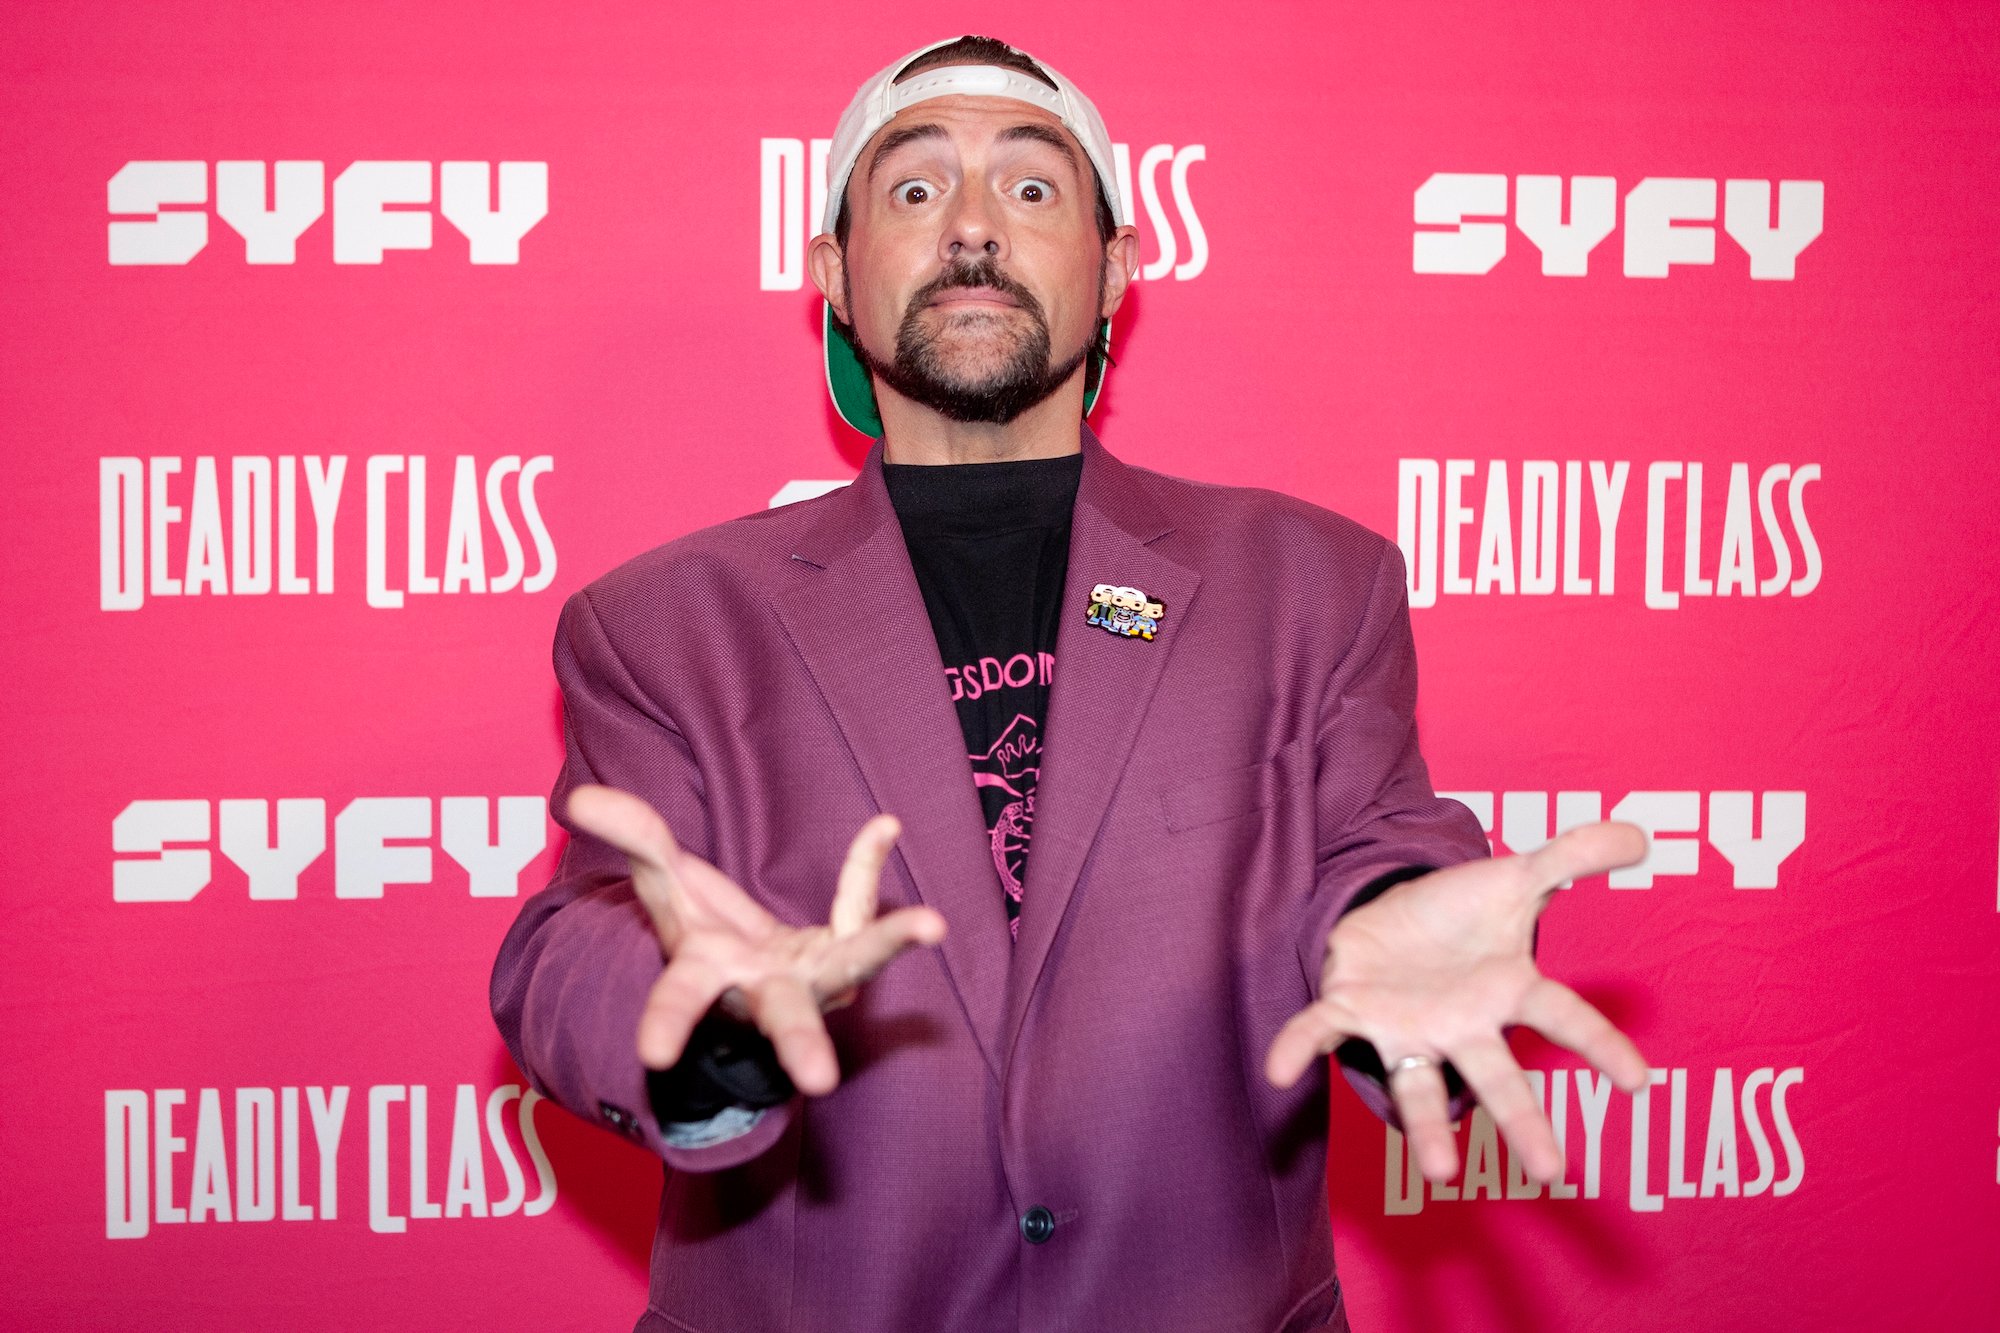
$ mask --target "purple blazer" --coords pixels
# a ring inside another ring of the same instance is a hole
[[[572,786],[594,780],[640,794],[679,836],[791,924],[823,923],[846,844],[869,815],[893,811],[905,828],[881,882],[882,909],[928,902],[950,923],[942,945],[903,954],[827,1020],[844,1076],[834,1093],[767,1109],[747,1133],[703,1148],[669,1146],[652,1116],[635,1044],[636,1018],[663,959],[619,853],[574,829],[553,883],[526,903],[495,964],[492,1009],[509,1049],[534,1087],[570,1110],[635,1139],[667,1162],[643,1329],[695,1333],[1007,1333],[1056,1330],[1247,1333],[1346,1328],[1326,1199],[1327,1062],[1282,1093],[1265,1082],[1262,1059],[1281,1024],[1314,997],[1329,929],[1357,889],[1388,870],[1487,856],[1487,839],[1465,806],[1434,796],[1413,725],[1416,671],[1401,556],[1392,543],[1331,511],[1270,491],[1183,481],[1118,461],[1087,429],[1018,941],[1011,945],[1000,883],[939,654],[882,477],[879,441],[849,488],[693,533],[621,565],[567,601],[554,649],[566,716],[566,759],[551,804],[560,821]],[[1115,636],[1085,622],[1095,583],[1135,585],[1166,605],[1156,639]],[[1351,1076],[1381,1114],[1381,1086]]]

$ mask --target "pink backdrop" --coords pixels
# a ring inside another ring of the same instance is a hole
[[[1097,428],[1121,457],[1178,474],[1302,494],[1402,540],[1410,557],[1431,771],[1516,850],[1602,811],[1656,830],[1645,874],[1578,882],[1544,924],[1543,958],[1630,1026],[1660,1085],[1630,1099],[1527,1040],[1567,1137],[1567,1180],[1533,1198],[1479,1114],[1461,1127],[1471,1169],[1454,1189],[1411,1189],[1398,1139],[1337,1091],[1330,1205],[1355,1322],[1374,1329],[1974,1327],[1999,1299],[1996,720],[1994,225],[2000,22],[1987,4],[1380,6],[1374,16],[1294,4],[1243,17],[1207,5],[813,6],[254,5],[23,5],[0,17],[6,458],[4,913],[0,1323],[10,1327],[625,1327],[639,1312],[659,1164],[520,1091],[485,1007],[496,943],[555,853],[543,803],[560,754],[548,645],[562,597],[642,548],[768,503],[789,483],[844,481],[864,451],[821,392],[813,295],[796,287],[815,148],[862,76],[935,35],[989,29],[1047,57],[1095,96],[1132,171],[1149,268],[1124,316]]]

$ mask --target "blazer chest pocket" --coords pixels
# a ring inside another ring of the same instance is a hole
[[[1161,793],[1162,810],[1169,830],[1179,833],[1260,811],[1275,803],[1292,776],[1294,763],[1303,751],[1304,738],[1294,738],[1265,761],[1179,781]]]

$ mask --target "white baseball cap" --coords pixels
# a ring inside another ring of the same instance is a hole
[[[1096,107],[1073,84],[1041,60],[1033,60],[1055,87],[1017,69],[990,65],[947,65],[925,70],[898,84],[897,75],[927,53],[963,39],[955,36],[925,45],[885,67],[862,86],[840,119],[829,148],[827,193],[822,232],[834,232],[848,181],[863,149],[879,130],[905,108],[935,97],[957,94],[1008,98],[1037,106],[1056,116],[1084,149],[1117,225],[1131,224],[1130,206],[1119,187],[1111,141]],[[844,420],[863,433],[877,437],[883,432],[870,374],[836,323],[830,303],[823,316],[823,343],[829,393]],[[1083,405],[1087,414],[1102,387],[1102,374]],[[1108,334],[1108,318],[1099,328],[1100,338]]]

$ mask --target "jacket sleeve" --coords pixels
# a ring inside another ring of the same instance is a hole
[[[764,1109],[737,1108],[699,1133],[677,1132],[685,1147],[669,1140],[652,1108],[657,1079],[637,1058],[636,1030],[646,997],[663,969],[662,949],[643,904],[637,900],[623,853],[569,823],[567,796],[579,783],[602,783],[634,793],[658,809],[684,848],[708,857],[713,840],[702,779],[689,746],[669,713],[640,689],[618,655],[585,590],[565,603],[554,646],[554,665],[564,704],[565,759],[551,796],[551,813],[570,836],[552,882],[527,902],[502,944],[491,979],[490,1002],[497,1026],[514,1060],[535,1089],[572,1112],[637,1142],[677,1169],[708,1172],[755,1158],[782,1135],[795,1112],[797,1097]]]
[[[1309,984],[1317,993],[1331,930],[1343,913],[1412,875],[1492,854],[1476,816],[1461,803],[1436,796],[1419,749],[1415,719],[1417,669],[1401,552],[1384,540],[1369,600],[1350,648],[1333,673],[1320,709],[1316,737],[1316,874],[1296,946]],[[1366,1042],[1350,1041],[1338,1053],[1343,1074],[1372,1111],[1393,1125],[1398,1123],[1383,1080],[1381,1060]],[[1447,1070],[1454,1120],[1471,1104],[1454,1072]]]

